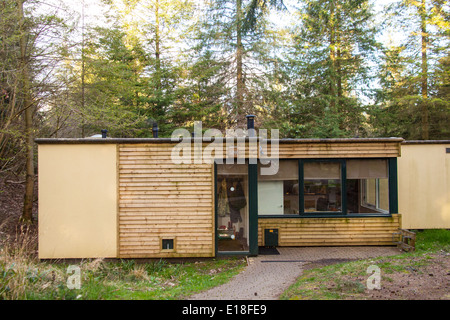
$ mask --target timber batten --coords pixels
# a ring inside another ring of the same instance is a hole
[[[354,217],[350,218],[346,217],[318,218],[260,218],[258,222],[258,245],[264,246],[264,229],[278,229],[278,242],[279,246],[341,246],[364,245],[393,245],[392,235],[400,228],[401,222],[401,217],[398,213],[388,217]]]
[[[188,164],[174,164],[170,158],[172,144],[147,144],[137,145],[119,144],[119,207],[118,211],[119,219],[119,257],[147,258],[182,257],[209,257],[214,256],[213,207],[213,167],[209,164],[197,164],[193,167]],[[162,239],[174,239],[174,248],[170,250],[164,250],[161,246]]]

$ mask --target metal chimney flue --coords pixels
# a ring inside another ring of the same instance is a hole
[[[255,115],[248,115],[246,116],[247,120],[247,125],[248,135],[252,137],[256,136],[255,135],[254,121]]]
[[[158,131],[159,131],[158,127],[157,122],[153,122],[152,130],[153,138],[158,138]]]

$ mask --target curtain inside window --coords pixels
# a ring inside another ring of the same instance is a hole
[[[383,178],[388,178],[388,169],[387,160],[369,159],[363,160],[347,160],[346,165],[347,175],[347,179],[360,179]]]
[[[227,164],[223,164],[217,165],[217,174],[220,175],[248,175],[248,168],[247,164]]]
[[[341,179],[340,172],[340,164],[331,162],[304,162],[304,179]]]
[[[270,165],[271,164],[266,165],[260,164],[258,168],[258,181],[265,181],[288,180],[298,180],[298,160],[282,160],[278,162],[278,166],[276,164]],[[261,168],[268,168],[271,167],[270,172],[273,174],[267,175],[268,174],[261,175]],[[271,161],[277,161],[276,159]],[[275,169],[278,167],[278,171]]]

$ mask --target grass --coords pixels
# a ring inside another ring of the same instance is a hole
[[[67,270],[71,264],[60,262],[41,262],[36,257],[36,235],[25,229],[18,232],[15,241],[0,240],[0,300],[73,300],[97,300],[140,299],[165,300],[182,299],[194,293],[202,291],[226,282],[244,267],[246,261],[241,258],[219,259],[207,259],[195,262],[174,263],[164,260],[158,260],[144,263],[137,260],[119,260],[111,261],[103,259],[84,260],[72,265],[80,268],[80,289],[71,289],[68,282],[73,274]],[[337,264],[318,269],[306,270],[296,283],[282,295],[281,299],[287,300],[310,299],[319,300],[352,298],[364,292],[368,266],[375,264],[383,270],[382,281],[391,281],[390,274],[415,270],[427,264],[429,255],[439,251],[450,252],[450,230],[427,230],[422,232],[417,232],[416,251],[391,257],[383,257]]]
[[[136,299],[157,300],[165,300],[182,299],[188,295],[208,289],[226,282],[233,276],[238,273],[245,264],[245,259],[240,258],[220,259],[207,259],[195,262],[171,263],[165,260],[158,260],[144,263],[137,260],[116,260],[112,261],[100,259],[83,260],[74,264],[59,262],[44,262],[37,259],[35,254],[36,242],[35,236],[26,232],[19,232],[16,241],[1,241],[0,246],[0,300],[132,300]],[[68,267],[73,266],[79,269],[80,289],[74,288],[72,280],[77,276]]]
[[[76,275],[68,270],[69,265],[65,263],[54,263],[30,261],[20,261],[16,259],[14,263],[7,264],[2,261],[0,265],[0,299],[53,300],[70,300],[74,299],[93,300],[139,299],[154,300],[162,300],[181,299],[187,295],[219,285],[225,282],[238,272],[245,262],[241,259],[215,260],[185,263],[168,263],[163,260],[147,263],[140,263],[133,260],[123,260],[119,262],[111,262],[100,259],[83,261],[75,265],[80,271],[80,289],[70,289],[71,280]]]
[[[439,252],[450,252],[450,230],[427,230],[416,232],[416,251],[409,253],[403,253],[395,256],[375,258],[331,265],[321,268],[306,270],[298,280],[284,292],[280,299],[285,300],[336,300],[362,298],[366,287],[366,281],[370,275],[367,272],[369,266],[374,265],[378,266],[382,270],[381,277],[381,281],[392,282],[391,275],[397,272],[407,273],[420,271],[420,268],[430,263],[432,259],[431,254]]]

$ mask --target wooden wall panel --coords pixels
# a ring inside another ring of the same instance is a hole
[[[395,214],[390,217],[378,217],[336,218],[261,218],[258,222],[258,241],[260,246],[264,245],[264,229],[278,229],[279,242],[279,246],[329,246],[366,245],[393,245],[392,235],[401,227],[401,215]]]
[[[119,147],[119,257],[129,258],[190,257],[209,257],[214,256],[214,182],[213,166],[209,164],[174,164],[171,160],[172,144],[124,144]],[[175,250],[162,250],[161,243],[163,238],[174,239]]]
[[[270,143],[252,142],[238,142],[228,143],[224,141],[217,144],[212,143],[198,142],[191,144],[191,154],[194,158],[194,148],[199,156],[200,161],[212,161],[210,157],[223,158],[235,158],[238,156],[244,158],[268,158],[272,157],[285,158],[364,158],[387,157],[399,157],[401,154],[401,142],[396,139],[392,141],[376,139],[374,141],[361,139],[341,139],[337,141],[333,140],[327,142],[326,140],[313,141],[309,140],[297,140],[291,142],[280,140],[278,146],[278,155],[275,153],[277,149],[272,150]],[[162,159],[171,155],[170,148],[165,153],[160,155]],[[150,153],[139,153],[137,157],[145,157]],[[177,146],[177,143],[173,143],[172,147]],[[158,147],[156,145],[152,149]],[[200,151],[200,144],[202,148]]]
[[[382,143],[378,142],[368,143],[358,143],[314,143],[280,144],[279,147],[279,158],[351,158],[398,157],[400,154],[400,143]],[[267,150],[270,154],[270,145]]]
[[[177,143],[132,143],[119,145],[118,156],[119,169],[118,238],[118,257],[147,257],[155,258],[174,257],[210,257],[215,255],[214,208],[214,175],[212,162],[194,163],[194,147],[191,151],[191,163],[181,164],[173,163],[171,157],[173,148]],[[280,246],[341,245],[381,245],[392,244],[392,233],[400,226],[396,216],[392,218],[345,218],[259,219],[259,244],[263,245],[263,229],[268,228],[279,228]],[[279,148],[279,158],[326,158],[399,157],[401,145],[397,142],[334,142],[323,142],[280,143]],[[167,251],[161,248],[161,238],[174,238],[175,249]],[[237,147],[231,147],[223,143],[223,155],[228,156],[236,151]],[[202,161],[208,160],[203,153]],[[266,149],[270,153],[271,148],[269,144]],[[209,145],[203,142],[202,149]],[[245,147],[247,156],[249,146]]]
[[[297,159],[304,158],[366,158],[389,157],[399,157],[401,153],[401,146],[400,142],[349,142],[306,142],[288,143],[280,141],[278,148],[278,156],[274,153],[270,144],[256,144],[247,143],[238,147],[237,143],[228,146],[224,141],[222,148],[224,157],[234,157],[238,154],[242,157],[248,158],[250,154],[259,158],[269,158],[274,156],[281,159],[286,158],[293,158]],[[203,144],[204,149],[209,144]]]

